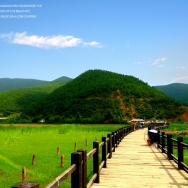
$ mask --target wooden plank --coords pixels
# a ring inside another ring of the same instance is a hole
[[[182,187],[188,187],[188,175],[185,171],[177,169],[177,165],[173,160],[169,161],[166,155],[162,153],[157,148],[154,144],[150,146],[147,145],[147,128],[135,131],[125,137],[118,146],[113,154],[112,158],[107,160],[107,168],[103,168],[100,173],[100,183],[94,183],[91,188],[111,188],[136,187],[134,188],[151,187],[153,188],[158,187],[173,188]]]

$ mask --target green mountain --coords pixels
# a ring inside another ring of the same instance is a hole
[[[178,83],[174,83],[172,84],[161,86],[153,86],[157,89],[161,91],[172,98],[183,103],[188,105],[188,84]]]
[[[68,83],[66,85],[55,90],[40,101],[27,111],[25,113],[31,117],[35,117],[35,119],[45,118],[47,122],[85,122],[89,123],[93,122],[97,123],[106,122],[120,122],[134,117],[147,119],[152,118],[172,118],[182,114],[183,112],[182,105],[178,102],[167,96],[162,92],[134,77],[101,70],[89,70],[79,76]]]
[[[33,79],[24,79],[18,78],[14,79],[6,78],[0,78],[0,92],[3,91],[14,89],[23,88],[27,88],[29,87],[42,85],[48,83],[48,81],[45,81]]]
[[[61,77],[51,82],[38,86],[28,88],[14,89],[6,91],[0,92],[0,112],[1,112],[5,115],[3,116],[9,115],[9,113],[21,112],[22,111],[30,105],[38,101],[45,96],[49,94],[49,93],[71,81],[73,79],[66,77]]]
[[[50,82],[53,83],[58,83],[62,84],[67,83],[72,80],[71,78],[64,76],[61,77],[56,79]]]

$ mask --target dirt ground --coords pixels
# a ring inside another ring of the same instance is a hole
[[[164,134],[171,134],[180,135],[184,135],[184,136],[188,135],[188,131],[186,130],[182,131],[162,131],[166,133]]]
[[[188,122],[188,107],[183,106],[185,107],[182,108],[186,111],[182,114],[181,118],[184,122]]]

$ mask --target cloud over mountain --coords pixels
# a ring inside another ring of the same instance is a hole
[[[181,83],[185,83],[183,82],[187,83],[188,79],[188,76],[184,76],[184,77],[177,78],[173,80],[172,81],[172,82],[179,83],[180,82]]]
[[[83,39],[74,37],[72,36],[57,35],[49,36],[28,35],[27,32],[18,33],[10,32],[12,33],[4,34],[0,34],[0,38],[2,38],[6,39],[10,42],[15,44],[26,45],[27,45],[44,49],[57,48],[64,48],[80,46],[87,46],[98,47],[102,47],[99,42],[94,41],[90,42],[84,42]]]

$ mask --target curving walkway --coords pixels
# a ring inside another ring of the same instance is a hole
[[[112,158],[107,160],[107,168],[103,168],[100,173],[100,184],[94,183],[92,188],[141,188],[145,187],[154,188],[188,188],[188,175],[185,171],[177,169],[177,164],[173,160],[169,161],[166,156],[159,151],[154,144],[152,146],[148,146],[146,141],[147,139],[147,128],[133,132],[125,137],[121,142],[116,149],[116,151],[112,153]]]

